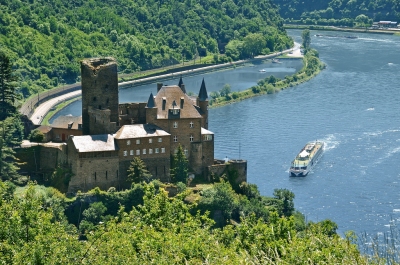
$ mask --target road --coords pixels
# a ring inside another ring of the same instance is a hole
[[[39,105],[35,110],[31,117],[31,121],[36,125],[40,125],[43,120],[45,116],[50,110],[52,108],[58,104],[69,99],[80,96],[81,94],[81,90],[76,91],[72,92],[53,98],[48,100]]]
[[[81,90],[77,90],[48,100],[40,104],[34,111],[31,117],[31,121],[36,125],[40,125],[48,112],[55,106],[67,100],[81,95]],[[120,88],[126,86],[131,86],[136,83],[144,82],[166,78],[173,76],[177,76],[190,74],[207,70],[211,70],[225,67],[231,65],[237,64],[239,65],[244,63],[248,61],[248,60],[235,61],[235,62],[216,65],[200,68],[178,72],[141,79],[119,83],[118,85]],[[268,55],[264,55],[255,57],[255,59],[266,59],[273,58],[282,54],[286,53],[290,56],[295,57],[302,57],[300,50],[300,43],[295,43],[294,47],[290,49]]]

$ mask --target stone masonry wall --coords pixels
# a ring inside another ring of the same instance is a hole
[[[119,119],[118,114],[119,101],[118,96],[118,85],[117,62],[112,58],[98,58],[83,60],[81,63],[82,91],[82,119],[83,135],[88,135],[93,134],[91,131],[89,119],[89,107],[96,109],[110,109],[110,122],[118,123]],[[105,132],[108,133],[115,133],[113,132]]]

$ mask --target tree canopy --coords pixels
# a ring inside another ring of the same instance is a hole
[[[0,121],[1,121],[11,116],[15,113],[16,109],[15,102],[18,97],[18,94],[16,90],[16,83],[17,79],[12,68],[13,66],[8,56],[2,51],[0,51]]]
[[[350,26],[356,25],[361,26],[371,25],[373,21],[379,21],[383,20],[394,21],[400,21],[400,5],[399,1],[391,0],[373,0],[357,1],[353,0],[349,1],[339,0],[306,0],[302,1],[292,0],[273,0],[271,1],[280,6],[280,15],[284,18],[286,22],[327,25]]]
[[[112,218],[104,219],[105,205],[101,202],[95,202],[88,208],[84,210],[84,220],[94,224],[86,234],[80,235],[77,228],[67,222],[60,206],[67,199],[52,189],[44,189],[31,184],[18,196],[14,191],[16,187],[0,181],[0,263],[9,264],[174,264],[368,264],[384,264],[377,256],[372,260],[360,254],[353,241],[355,237],[342,238],[335,233],[336,225],[328,220],[317,223],[311,223],[306,230],[297,231],[293,217],[279,217],[277,213],[272,212],[267,222],[253,214],[241,217],[240,225],[228,224],[221,228],[213,227],[214,221],[205,214],[194,212],[195,204],[184,203],[184,199],[188,192],[169,199],[167,191],[161,189],[157,190],[153,184],[143,186],[144,194],[142,202],[128,211],[122,206]],[[103,195],[96,190],[98,200]],[[230,193],[226,186],[223,193]],[[254,195],[258,193],[249,192]]]
[[[166,1],[159,0],[85,1],[81,0],[71,1],[56,0],[52,1],[38,0],[0,0],[0,45],[14,62],[20,79],[19,87],[25,96],[35,92],[62,84],[78,81],[80,76],[79,61],[84,58],[102,56],[112,56],[117,59],[120,72],[128,74],[137,71],[158,68],[194,58],[199,55],[224,53],[225,45],[234,39],[242,41],[250,34],[262,34],[271,52],[279,45],[288,46],[293,42],[285,32],[282,21],[275,6],[268,0],[225,1],[221,0],[198,0],[184,1],[180,0]]]

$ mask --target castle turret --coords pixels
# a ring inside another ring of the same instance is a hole
[[[157,108],[155,103],[153,94],[151,93],[146,106],[146,123],[154,123],[157,118]]]
[[[205,84],[204,78],[203,78],[201,86],[197,100],[197,104],[200,108],[202,113],[201,114],[203,118],[202,121],[202,127],[206,129],[208,129],[208,96]]]
[[[119,102],[118,95],[118,85],[117,64],[114,58],[108,57],[106,58],[100,58],[86,59],[81,61],[82,91],[82,125],[83,135],[115,133],[118,125],[118,106]]]
[[[180,76],[180,79],[178,85],[181,89],[183,92],[184,93],[186,94],[185,86],[183,82],[182,76]]]

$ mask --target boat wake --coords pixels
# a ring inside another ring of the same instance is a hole
[[[340,142],[335,135],[331,134],[325,137],[326,138],[320,139],[325,143],[324,147],[324,150],[325,152],[336,148],[340,143]]]
[[[395,154],[400,152],[400,145],[399,147],[393,148],[388,151],[384,156],[380,158],[375,161],[374,165],[378,165],[380,164],[384,161],[391,157]]]

